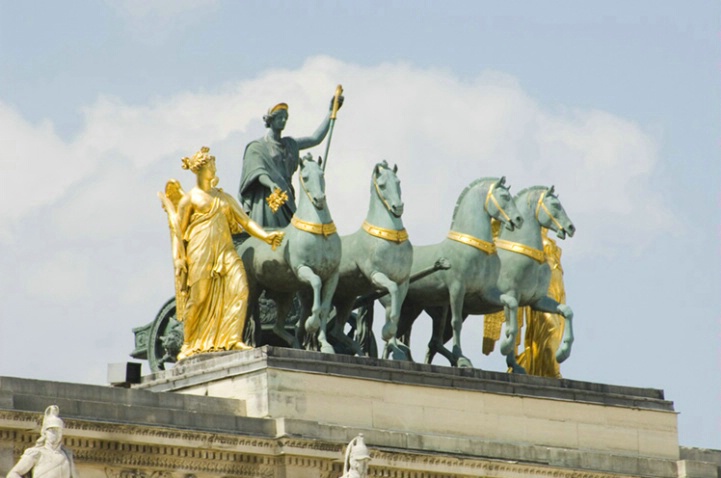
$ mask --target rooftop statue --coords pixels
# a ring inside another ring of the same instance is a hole
[[[434,320],[434,330],[426,360],[428,364],[436,352],[443,354],[454,365],[470,367],[471,361],[463,355],[460,338],[463,319],[464,300],[472,294],[480,295],[500,307],[512,299],[501,294],[496,285],[501,265],[491,233],[491,219],[495,218],[503,223],[507,229],[514,230],[523,227],[523,220],[505,183],[505,178],[483,178],[474,181],[461,192],[456,204],[450,230],[444,240],[438,244],[426,246],[414,246],[412,272],[425,268],[441,257],[447,258],[451,265],[450,269],[432,274],[411,284],[406,299],[403,303],[397,336],[407,338],[414,321],[426,309]],[[449,305],[453,330],[453,351],[448,351],[443,347],[447,312]]]
[[[62,439],[64,424],[58,415],[60,411],[56,405],[50,405],[45,411],[42,425],[41,436],[33,447],[26,449],[19,461],[7,474],[7,478],[21,478],[30,474],[34,478],[77,478],[72,453],[62,445]]]
[[[298,347],[306,336],[318,340],[308,348],[320,347],[322,352],[335,353],[326,336],[326,326],[333,296],[338,282],[338,269],[341,257],[341,242],[326,201],[324,176],[321,161],[315,162],[309,154],[300,160],[300,180],[301,192],[297,209],[289,225],[283,229],[286,239],[281,247],[271,251],[255,238],[249,238],[237,246],[238,253],[241,257],[248,273],[251,303],[256,304],[263,290],[277,305],[277,319],[273,331],[290,345]],[[300,292],[302,310],[300,323],[295,337],[284,328],[296,292]]]
[[[396,175],[397,166],[391,169],[384,160],[373,168],[370,184],[370,202],[367,216],[360,229],[353,234],[341,238],[343,253],[341,259],[339,284],[332,302],[336,308],[335,326],[332,332],[334,337],[357,355],[365,355],[359,343],[346,336],[344,332],[344,327],[352,311],[356,306],[356,298],[379,289],[389,293],[380,299],[386,308],[386,321],[382,334],[384,341],[391,342],[391,346],[395,348],[395,336],[402,303],[408,290],[411,267],[413,260],[413,250],[401,218],[404,208],[401,197],[400,182]]]
[[[560,365],[556,359],[555,354],[563,338],[565,322],[563,316],[558,314],[533,310],[527,306],[520,309],[518,314],[519,326],[525,321],[525,329],[522,352],[517,356],[518,364],[526,369],[527,373],[533,375],[557,378],[561,378]],[[560,303],[565,303],[566,299],[561,262],[561,249],[553,239],[548,237],[548,228],[542,228],[543,251],[551,273],[548,292],[548,296]],[[485,315],[483,353],[487,355],[492,351],[494,342],[500,338],[501,326],[505,319],[504,312]]]
[[[554,192],[554,187],[534,186],[523,190],[516,195],[515,202],[523,218],[523,227],[512,230],[503,227],[495,243],[501,266],[498,276],[498,289],[509,299],[503,308],[505,320],[500,349],[511,371],[515,373],[526,373],[525,368],[518,364],[515,354],[518,330],[518,306],[530,306],[532,310],[562,315],[565,322],[562,339],[555,353],[556,360],[560,363],[569,358],[573,341],[572,319],[574,314],[568,305],[560,303],[548,295],[551,270],[546,260],[542,242],[541,229],[546,228],[556,232],[558,238],[572,237],[575,232],[575,227]],[[500,310],[497,305],[486,300],[482,295],[472,294],[466,296],[463,308],[463,317],[470,315],[489,314]],[[441,327],[439,332],[434,326],[434,334],[440,333],[432,340],[437,343],[444,343],[448,338]],[[445,317],[437,311],[429,310],[429,314],[436,320]]]
[[[281,135],[289,116],[287,103],[280,103],[270,108],[263,118],[268,131],[265,136],[249,143],[245,148],[239,191],[239,200],[251,219],[265,227],[278,228],[287,226],[296,210],[296,200],[295,191],[292,185],[292,177],[299,166],[299,151],[313,147],[321,143],[331,128],[337,111],[343,104],[342,88],[339,86],[331,102],[330,111],[313,134],[307,137],[297,138]]]
[[[201,353],[225,350],[241,350],[250,348],[242,341],[248,303],[248,288],[243,265],[234,247],[232,233],[239,232],[243,229],[274,249],[282,243],[283,232],[266,232],[245,213],[236,200],[221,189],[215,187],[217,183],[215,157],[209,154],[209,148],[204,147],[193,156],[182,158],[182,168],[191,170],[196,176],[196,185],[186,194],[177,180],[169,180],[164,193],[158,194],[168,215],[176,280],[176,318],[184,324],[184,341],[177,360]]]
[[[368,478],[368,463],[371,459],[368,448],[365,444],[363,434],[360,434],[350,442],[346,450],[344,461],[344,472],[341,478]]]

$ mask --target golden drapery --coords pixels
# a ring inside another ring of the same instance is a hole
[[[518,308],[518,316],[519,326],[525,322],[526,326],[523,345],[523,351],[517,357],[517,361],[530,375],[561,378],[560,367],[555,358],[555,354],[560,344],[564,330],[565,322],[562,315],[533,311],[528,307]],[[554,240],[548,237],[548,230],[543,228],[543,247],[547,262],[551,269],[551,276],[547,295],[560,303],[565,303],[566,299],[561,262],[561,249]],[[495,343],[500,338],[501,326],[505,319],[504,312],[486,315],[484,325],[484,332],[483,353],[488,354],[492,351]],[[517,340],[520,345],[520,333]]]
[[[189,297],[186,306],[184,326],[184,341],[179,358],[184,358],[200,353],[223,350],[243,349],[248,348],[242,341],[247,309],[248,289],[244,267],[233,245],[230,225],[238,223],[223,193],[213,199],[212,205],[207,212],[194,211],[184,234],[188,272]]]

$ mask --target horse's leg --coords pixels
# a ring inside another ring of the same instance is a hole
[[[321,323],[318,337],[321,347],[321,352],[326,353],[335,353],[333,346],[328,342],[326,334],[327,323],[332,301],[339,279],[339,274],[337,271],[322,284],[320,294],[320,317]]]
[[[436,353],[439,353],[447,359],[452,366],[457,366],[457,357],[449,350],[444,346],[444,339],[446,327],[448,320],[449,305],[438,307],[428,308],[424,311],[431,317],[433,326],[431,339],[430,339],[425,359],[425,363],[430,364]]]
[[[344,332],[345,326],[351,313],[354,302],[353,300],[346,300],[336,304],[336,314],[334,323],[330,330],[330,334],[339,342],[340,342],[352,351],[356,355],[363,356],[364,352],[358,342],[345,334]],[[356,323],[356,328],[360,327],[360,325]]]
[[[300,315],[296,329],[296,340],[300,348],[311,351],[316,351],[319,349],[317,341],[316,333],[309,333],[306,328],[307,320],[309,316],[309,312],[313,304],[313,291],[308,289],[299,290],[298,296],[300,303]]]
[[[516,337],[518,333],[518,323],[517,319],[518,307],[518,301],[514,294],[511,293],[501,294],[501,300],[504,305],[504,310],[506,319],[505,324],[505,333],[502,337],[501,345],[500,349],[502,354],[506,357],[506,363],[513,373],[525,374],[526,370],[521,365],[517,363],[515,354],[516,350]]]
[[[291,347],[297,347],[298,345],[294,335],[290,334],[285,327],[286,319],[289,313],[292,303],[292,294],[279,294],[272,297],[276,304],[277,308],[277,315],[276,322],[272,331],[283,340]]]
[[[313,291],[313,304],[312,304],[310,317],[307,318],[305,322],[305,328],[306,332],[313,334],[318,331],[321,325],[321,295],[322,283],[320,277],[316,275],[310,267],[306,265],[302,265],[297,268],[296,274],[299,280],[311,286]]]
[[[463,323],[463,305],[465,297],[465,285],[459,282],[451,285],[449,289],[449,293],[451,317],[451,322],[453,334],[453,355],[457,362],[457,367],[472,367],[471,361],[463,355],[461,344],[461,334]]]
[[[400,315],[400,309],[402,302],[399,302],[399,289],[398,285],[381,272],[375,271],[370,276],[371,282],[377,287],[384,289],[388,292],[388,296],[385,296],[380,299],[386,310],[386,322],[382,330],[382,339],[387,342],[394,338],[396,334],[398,326],[398,318]]]
[[[423,309],[415,304],[404,303],[401,307],[400,315],[398,321],[398,327],[396,331],[396,338],[404,337],[410,344],[410,335],[412,330],[412,326],[417,317],[422,313]],[[384,359],[390,358],[391,353],[394,352],[394,359],[412,361],[409,345],[396,341],[395,347],[391,347],[387,341],[385,344],[383,354]],[[396,357],[395,352],[401,352]]]
[[[546,296],[531,305],[531,308],[538,311],[563,315],[565,323],[562,340],[556,353],[556,360],[559,364],[566,360],[570,355],[572,346],[574,339],[572,324],[573,315],[573,311],[568,305],[559,303],[550,297]]]

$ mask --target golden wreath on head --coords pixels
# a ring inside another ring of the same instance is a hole
[[[288,105],[286,103],[282,103],[282,102],[268,109],[268,116],[272,116],[275,113],[281,110],[288,110]]]
[[[267,114],[262,117],[266,125],[266,127],[270,127],[270,122],[275,115],[280,111],[288,111],[288,105],[285,103],[280,103],[270,108],[269,107]]]
[[[215,159],[215,157],[209,154],[210,148],[204,145],[199,151],[194,154],[191,158],[185,157],[182,158],[182,168],[191,170],[192,172],[196,173],[206,164],[210,161]]]

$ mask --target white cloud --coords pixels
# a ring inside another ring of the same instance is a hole
[[[60,305],[70,304],[89,298],[91,293],[89,280],[90,274],[90,262],[87,255],[65,251],[60,251],[45,261],[39,261],[31,266],[25,278],[25,289],[30,292],[31,297],[37,300],[50,300]]]
[[[108,0],[107,3],[121,12],[135,18],[158,17],[171,17],[183,13],[203,8],[214,7],[219,2],[216,0],[155,0],[151,1],[143,0]]]
[[[475,177],[506,175],[516,190],[534,184],[555,183],[571,216],[602,231],[624,229],[625,236],[612,238],[611,244],[638,243],[636,236],[661,232],[669,222],[668,213],[662,212],[660,195],[644,184],[658,161],[654,142],[636,124],[605,112],[571,109],[558,111],[543,107],[527,95],[512,78],[491,71],[472,81],[461,81],[448,72],[416,69],[406,64],[386,64],[368,68],[321,57],[308,60],[299,70],[276,70],[213,93],[185,93],[140,106],[131,106],[106,96],[84,109],[85,127],[72,143],[62,142],[47,122],[30,126],[6,106],[0,105],[0,127],[9,134],[15,152],[5,169],[16,178],[3,193],[23,200],[2,201],[0,220],[7,227],[34,208],[55,201],[78,181],[86,180],[84,196],[69,201],[56,218],[59,227],[99,216],[86,222],[94,225],[95,234],[120,233],[121,225],[112,220],[129,207],[139,211],[149,198],[147,188],[140,197],[136,176],[145,169],[165,161],[168,176],[184,177],[177,167],[177,159],[208,143],[218,155],[222,187],[235,192],[244,143],[262,133],[261,117],[267,107],[281,100],[290,103],[289,135],[302,136],[314,131],[325,112],[336,82],[344,82],[347,99],[335,129],[328,172],[329,194],[340,225],[353,228],[365,214],[355,206],[367,202],[365,179],[372,165],[383,158],[399,164],[410,225],[417,222],[419,231],[437,231],[435,235],[422,233],[422,241],[441,236],[459,191]],[[124,162],[137,169],[108,171],[109,166]],[[33,181],[33,195],[26,194],[27,181]]]

